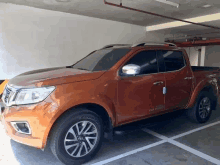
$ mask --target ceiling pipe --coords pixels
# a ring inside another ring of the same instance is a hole
[[[152,15],[160,17],[169,19],[183,22],[196,25],[201,26],[202,26],[206,27],[220,30],[220,28],[218,27],[207,25],[199,23],[197,23],[193,22],[180,19],[171,17],[158,14],[150,12],[137,9],[125,6],[123,6],[121,1],[120,0],[120,5],[109,2],[108,2],[105,0],[104,0],[104,4],[117,7],[126,9],[134,11],[141,12],[143,13]]]
[[[188,39],[190,39],[194,37],[199,37],[212,39],[217,38],[219,38],[220,33],[218,32],[210,32],[208,33],[204,33],[200,34],[202,33],[198,34],[192,34],[194,35],[188,34],[184,35],[175,37],[173,35],[173,37],[169,37],[165,38],[165,41],[170,41],[174,40],[174,37],[177,42],[179,40],[184,40],[184,41]]]
[[[212,39],[208,40],[202,40],[194,41],[180,42],[171,42],[177,45],[179,47],[188,47],[203,46],[216,45],[220,45],[220,39]]]

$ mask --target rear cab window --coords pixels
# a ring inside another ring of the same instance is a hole
[[[186,66],[185,57],[184,59],[183,53],[182,51],[178,51],[164,50],[159,50],[157,54],[158,54],[159,71],[160,72],[167,72],[180,70],[182,68]]]

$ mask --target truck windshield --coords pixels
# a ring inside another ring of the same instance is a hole
[[[115,64],[125,55],[132,49],[126,48],[117,48],[119,49],[107,48],[109,49],[104,49],[98,50],[92,53],[86,57],[79,61],[71,67],[73,68],[85,70],[94,71],[99,71],[108,70]]]

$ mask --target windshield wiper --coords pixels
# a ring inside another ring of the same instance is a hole
[[[73,68],[72,64],[71,66],[66,66],[66,68],[70,68],[77,69],[90,71],[88,69],[82,68]]]
[[[85,70],[90,71],[88,69],[82,68],[77,68],[75,69]]]

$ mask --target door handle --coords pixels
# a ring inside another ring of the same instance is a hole
[[[165,87],[163,87],[163,94],[165,95],[167,92],[167,88]]]
[[[191,77],[185,77],[184,79],[186,80],[191,79],[193,78]]]
[[[165,83],[163,81],[160,81],[152,83],[155,85],[159,85]]]

